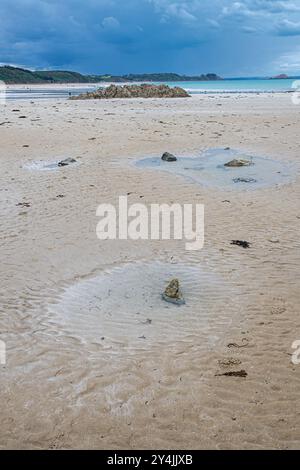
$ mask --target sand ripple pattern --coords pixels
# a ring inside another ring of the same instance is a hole
[[[203,339],[203,347],[212,346],[230,323],[237,310],[237,305],[225,313],[222,306],[230,301],[234,292],[233,288],[219,276],[204,270],[196,265],[172,264],[158,262],[146,263],[139,262],[117,267],[96,277],[81,281],[69,287],[61,297],[60,301],[49,307],[49,314],[53,322],[58,321],[62,328],[82,340],[98,343],[105,342],[117,342],[131,349],[142,349],[178,341],[193,342],[195,333]],[[162,299],[161,295],[169,281],[175,277],[179,277],[186,302],[184,306],[169,305]]]

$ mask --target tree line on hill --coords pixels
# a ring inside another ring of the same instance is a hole
[[[215,74],[211,73],[197,76],[191,76],[181,75],[174,73],[133,74],[123,75],[84,75],[76,72],[68,71],[35,71],[9,66],[0,66],[0,80],[8,84],[39,84],[58,83],[62,84],[67,83],[89,83],[112,82],[116,83],[135,82],[166,82],[189,81],[202,81],[221,80],[221,78]]]

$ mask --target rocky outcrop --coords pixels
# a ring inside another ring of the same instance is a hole
[[[172,303],[177,305],[181,305],[185,304],[185,300],[184,299],[180,288],[180,284],[178,279],[174,279],[170,281],[170,282],[162,295],[163,300],[167,302]]]
[[[94,99],[103,99],[126,98],[184,98],[190,96],[185,90],[179,87],[170,87],[166,85],[159,85],[144,84],[140,85],[127,85],[121,86],[111,85],[106,88],[100,88],[94,92],[89,92],[78,96],[74,96],[69,99],[73,100]]]
[[[162,155],[161,159],[164,161],[169,162],[173,162],[177,161],[177,157],[172,154],[168,152],[166,152]]]

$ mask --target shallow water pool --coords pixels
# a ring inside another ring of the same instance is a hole
[[[136,166],[140,168],[150,168],[169,172],[176,175],[180,175],[204,186],[214,187],[225,190],[251,190],[290,183],[295,172],[291,164],[287,164],[274,160],[257,156],[250,155],[235,149],[216,148],[203,151],[200,155],[191,157],[187,156],[183,157],[179,156],[176,162],[165,162],[159,157],[151,157],[142,159],[135,162]],[[248,166],[240,167],[226,167],[224,164],[234,159],[243,159],[250,160],[252,164]]]
[[[216,331],[223,332],[224,326],[231,322],[233,313],[238,306],[232,302],[233,292],[229,285],[219,275],[199,267],[182,264],[171,264],[158,261],[130,263],[108,270],[97,276],[77,282],[65,290],[57,303],[48,306],[52,321],[60,325],[60,329],[86,342],[100,343],[104,346],[113,342],[129,348],[146,348],[154,344],[160,344],[187,339],[194,336],[201,337],[206,344],[214,344],[219,335]],[[175,277],[179,278],[186,304],[180,306],[168,303],[162,299],[162,294],[169,281]],[[225,313],[224,306],[226,305],[233,304]]]
[[[67,167],[69,168],[74,166],[78,166],[80,164],[77,161],[67,165],[61,167],[57,164],[68,157],[64,156],[63,156],[50,161],[39,160],[33,161],[24,165],[23,168],[27,170],[34,171],[55,171],[60,170]]]

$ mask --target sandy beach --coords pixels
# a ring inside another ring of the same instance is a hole
[[[52,100],[9,101],[1,107],[0,130],[1,147],[0,156],[0,340],[6,343],[6,365],[0,365],[0,449],[300,449],[300,366],[292,363],[293,341],[300,340],[299,291],[300,257],[299,226],[300,222],[299,147],[300,106],[292,103],[290,94],[273,94],[196,95],[181,99],[143,99],[84,101]],[[96,236],[96,208],[103,203],[116,204],[120,195],[128,195],[130,203],[200,203],[205,205],[205,245],[201,251],[187,252],[184,241],[163,241],[99,240]],[[218,147],[226,147],[292,165],[292,177],[283,184],[250,191],[207,187],[174,174],[135,166],[135,160],[170,152],[183,157]],[[183,278],[193,299],[183,310],[149,304],[153,283],[158,288],[168,269]],[[53,171],[41,171],[33,165],[38,161],[49,162],[68,157],[76,158],[78,164]],[[230,244],[233,239],[246,240],[251,244],[249,250]],[[223,373],[244,370],[247,377],[234,377]]]

